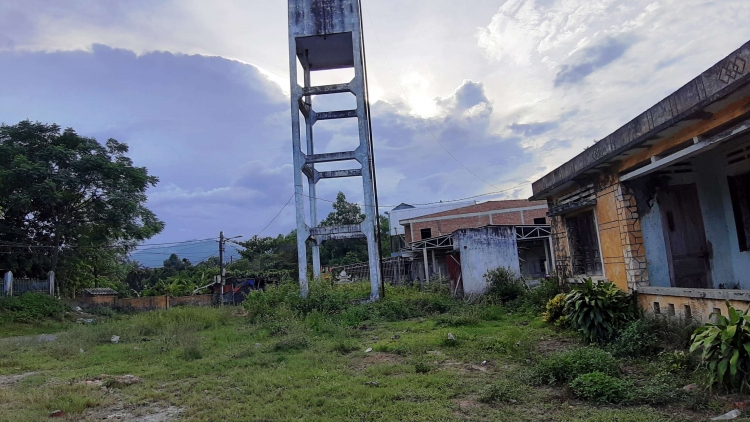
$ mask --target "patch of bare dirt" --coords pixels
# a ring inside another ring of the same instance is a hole
[[[363,358],[355,364],[355,369],[363,369],[370,366],[378,364],[400,364],[404,362],[404,358],[401,356],[396,354],[381,352],[372,352]]]
[[[33,375],[37,374],[37,372],[27,372],[27,373],[12,375],[6,375],[0,376],[0,388],[9,386],[26,378]]]
[[[185,410],[174,406],[166,406],[156,403],[147,406],[125,405],[121,403],[116,404],[105,408],[94,409],[85,416],[85,421],[120,421],[143,422],[170,422],[178,419]]]
[[[538,351],[544,354],[547,354],[555,352],[567,350],[571,348],[577,344],[574,340],[565,338],[552,338],[539,341],[538,346]]]

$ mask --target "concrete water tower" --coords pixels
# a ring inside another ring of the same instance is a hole
[[[370,129],[370,120],[362,32],[362,22],[359,0],[289,0],[289,45],[292,131],[300,290],[304,298],[308,292],[307,257],[307,242],[311,243],[314,277],[320,277],[320,246],[323,242],[362,237],[367,238],[372,300],[378,300],[381,276],[378,240],[375,180]],[[318,227],[316,196],[316,185],[321,179],[361,176],[363,184],[365,220],[361,224],[332,227]],[[314,129],[316,122],[332,119],[357,119],[359,143],[354,150],[320,153],[315,154]],[[316,112],[312,101],[314,97],[340,93],[352,93],[356,98],[356,109]],[[354,69],[354,78],[347,83],[329,85],[311,86],[311,73],[344,68]],[[328,171],[317,171],[315,164],[333,162],[346,162],[352,164],[347,169]],[[303,175],[308,182],[309,220],[306,220],[303,184]],[[298,66],[303,70],[303,87],[298,82]],[[301,136],[303,123],[305,136],[304,151]]]

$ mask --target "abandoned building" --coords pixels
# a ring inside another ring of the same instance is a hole
[[[654,106],[534,183],[532,200],[546,200],[551,223],[556,271],[562,277],[608,279],[622,289],[637,292],[639,302],[647,313],[664,314],[706,321],[714,311],[727,315],[726,300],[744,308],[750,301],[750,43],[747,43]]]
[[[478,294],[484,292],[487,286],[484,276],[488,270],[504,266],[529,279],[540,279],[551,272],[552,266],[550,229],[546,218],[547,207],[542,201],[506,200],[486,202],[399,220],[403,230],[403,246],[397,254],[407,262],[412,280],[427,280],[431,278],[448,278],[451,282],[451,289],[456,294]]]
[[[406,247],[407,243],[404,228],[401,224],[402,221],[427,215],[443,211],[447,211],[465,207],[476,204],[476,201],[461,201],[457,202],[450,202],[433,204],[418,206],[402,203],[386,213],[389,219],[390,237],[392,256],[398,256],[400,250]]]

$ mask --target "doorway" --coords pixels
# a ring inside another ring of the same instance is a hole
[[[688,184],[671,186],[659,194],[659,203],[662,213],[662,223],[665,234],[665,240],[670,266],[671,285],[675,287],[690,288],[711,288],[710,269],[710,254],[706,239],[704,226],[696,184]]]

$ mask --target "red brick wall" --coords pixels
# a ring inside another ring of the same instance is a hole
[[[524,210],[522,220],[520,211],[508,212],[493,214],[491,220],[489,215],[485,215],[470,217],[459,217],[458,215],[470,213],[493,211],[516,207],[510,206],[498,207],[496,202],[485,203],[497,207],[478,211],[476,207],[486,204],[480,204],[455,210],[443,212],[432,215],[416,218],[421,219],[433,217],[445,217],[457,214],[457,218],[435,220],[413,223],[413,228],[405,224],[405,235],[407,244],[417,240],[422,240],[420,229],[430,228],[432,237],[448,234],[463,228],[475,228],[490,225],[507,225],[534,224],[534,218],[546,218],[547,208],[542,209]],[[521,200],[525,206],[545,205],[543,201],[530,202]],[[411,238],[412,230],[415,239]],[[519,201],[509,201],[515,203]]]

